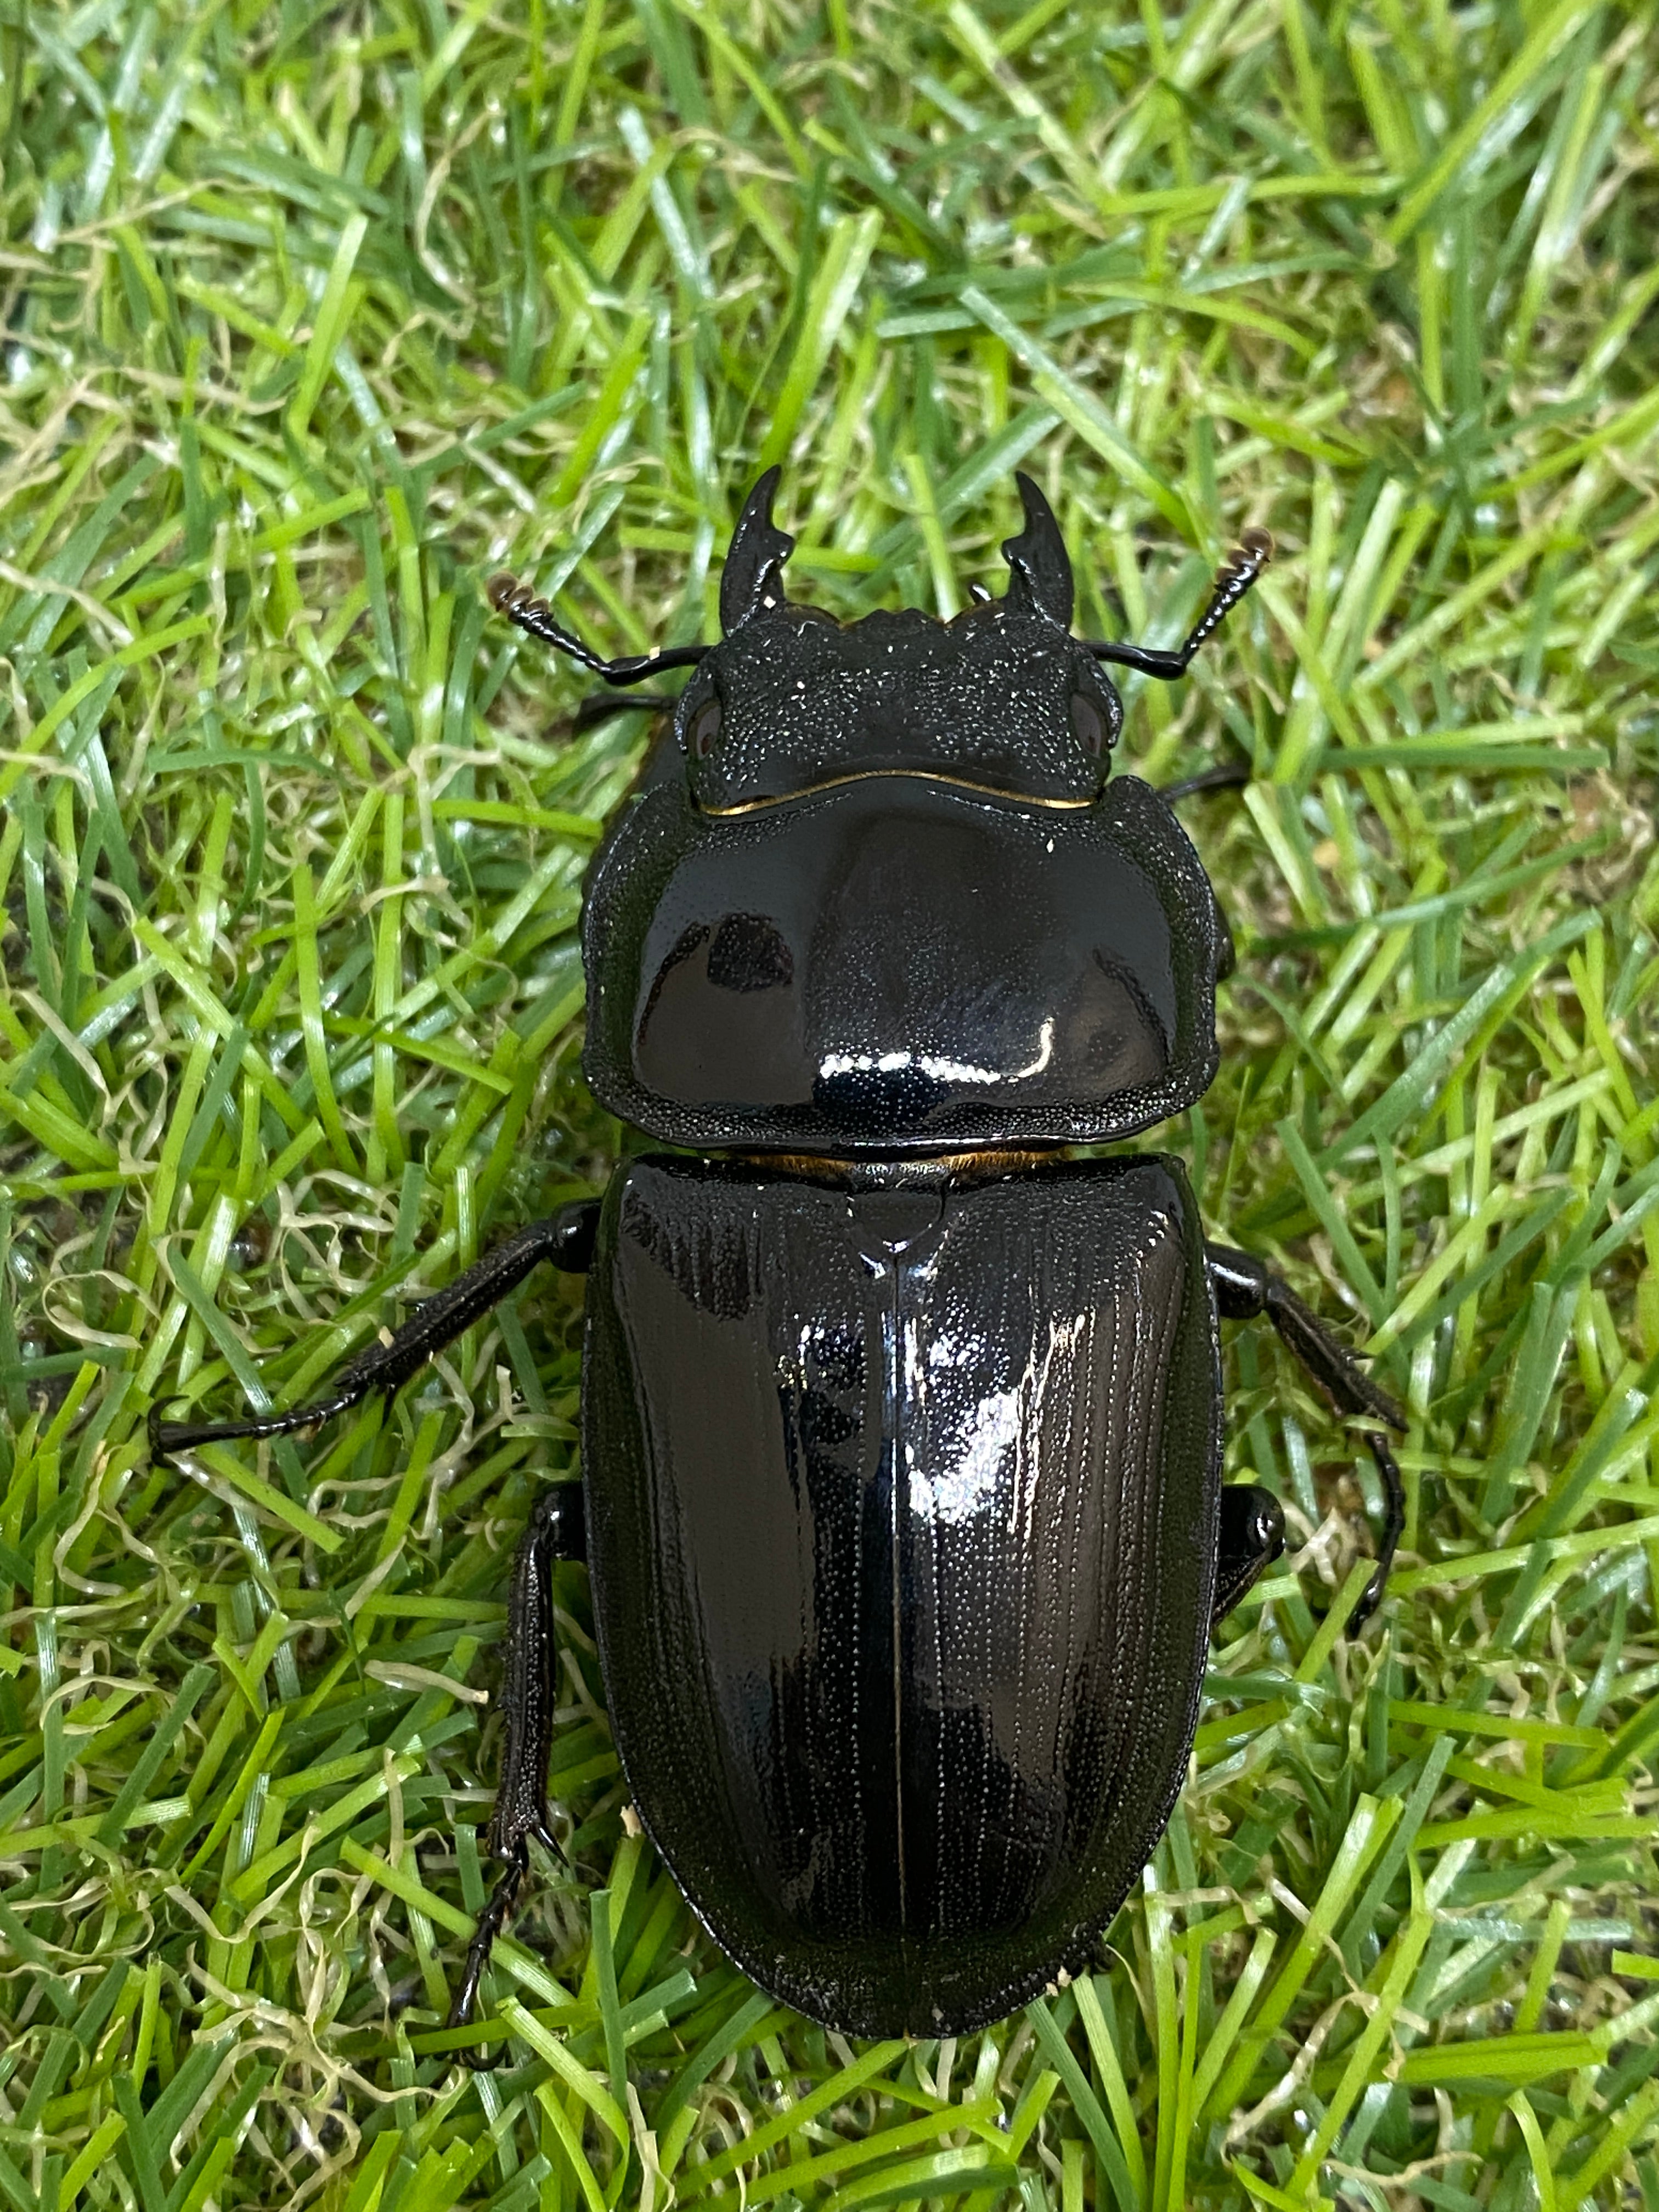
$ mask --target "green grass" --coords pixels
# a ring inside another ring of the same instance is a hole
[[[695,0],[343,8],[8,0],[0,18],[4,447],[0,488],[4,1462],[0,1490],[0,2201],[155,2212],[732,2206],[1659,2208],[1659,848],[1658,40],[1650,4],[1196,0],[1183,15],[1065,4],[726,9]],[[580,1292],[540,1280],[400,1399],[310,1441],[149,1467],[146,1409],[288,1401],[506,1227],[601,1182],[624,1139],[582,1087],[576,917],[582,866],[637,761],[637,718],[571,732],[582,684],[488,614],[478,579],[508,562],[611,652],[712,633],[720,550],[748,483],[781,458],[795,590],[843,613],[908,601],[946,611],[998,568],[1021,463],[1057,501],[1091,632],[1174,641],[1239,527],[1270,526],[1280,559],[1185,687],[1129,687],[1124,764],[1157,781],[1245,750],[1255,780],[1185,810],[1240,937],[1215,1090],[1154,1139],[1188,1156],[1214,1231],[1276,1258],[1411,1403],[1409,1530],[1382,1620],[1346,1641],[1377,1504],[1368,1462],[1259,1329],[1236,1335],[1230,1468],[1285,1498],[1293,1548],[1219,1640],[1191,1785],[1098,1977],[961,2044],[854,2047],[770,2005],[715,1953],[624,1817],[578,1571],[568,1570],[557,1790],[564,1846],[498,1954],[492,2000],[513,2040],[495,2073],[456,2068],[438,2026],[471,1923],[498,1741],[486,1716],[509,1550],[537,1487],[573,1466]]]

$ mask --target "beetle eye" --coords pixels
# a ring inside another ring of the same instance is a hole
[[[1105,750],[1107,743],[1105,722],[1100,708],[1094,701],[1083,693],[1074,693],[1070,699],[1070,719],[1075,733],[1086,752],[1097,757]]]
[[[723,720],[722,706],[719,697],[711,697],[699,708],[691,722],[690,732],[690,748],[694,757],[702,758],[708,757],[720,734]]]

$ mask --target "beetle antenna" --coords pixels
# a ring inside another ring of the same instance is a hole
[[[1211,636],[1234,606],[1248,593],[1273,556],[1273,541],[1267,531],[1253,527],[1243,532],[1240,544],[1227,556],[1218,573],[1212,597],[1202,616],[1178,650],[1170,651],[1109,641],[1085,641],[1085,647],[1097,660],[1121,665],[1160,680],[1173,681],[1183,677],[1200,647]]]
[[[483,1973],[488,1965],[495,1941],[509,1920],[530,1864],[527,1845],[519,1843],[476,1923],[461,1981],[446,2021],[447,2028],[462,2028],[471,2027]],[[488,2071],[493,2063],[472,2050],[464,2049],[456,2053],[465,2065],[476,2071]]]
[[[547,599],[535,595],[529,586],[520,583],[511,573],[503,571],[490,578],[485,590],[492,605],[517,627],[574,659],[613,686],[628,686],[666,669],[696,665],[711,648],[703,644],[654,650],[651,653],[605,659],[557,621]]]

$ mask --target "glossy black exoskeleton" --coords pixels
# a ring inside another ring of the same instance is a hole
[[[455,2014],[464,2019],[547,1818],[554,1565],[586,1557],[613,1729],[638,1813],[698,1916],[768,1991],[844,2032],[959,2034],[1007,2012],[1084,1963],[1161,1835],[1188,1770],[1211,1630],[1282,1547],[1279,1505],[1257,1486],[1223,1487],[1218,1318],[1266,1314],[1342,1412],[1399,1426],[1401,1412],[1284,1283],[1248,1255],[1206,1243],[1191,1188],[1173,1158],[1069,1158],[1066,1148],[1128,1138],[1194,1104],[1217,1071],[1214,994],[1232,949],[1208,880],[1165,795],[1108,769],[1123,714],[1104,663],[1176,678],[1271,554],[1265,533],[1249,532],[1178,653],[1074,639],[1071,566],[1048,501],[1027,477],[1008,592],[943,623],[913,611],[842,624],[786,598],[770,471],[747,502],[723,573],[720,644],[604,662],[507,577],[490,594],[511,619],[620,686],[677,665],[694,669],[639,788],[595,859],[584,909],[588,1081],[606,1108],[676,1151],[627,1161],[604,1197],[521,1230],[344,1371],[330,1398],[283,1416],[212,1426],[157,1425],[157,1449],[301,1428],[401,1382],[542,1261],[588,1273],[581,1486],[549,1492],[520,1552],[509,1600],[503,1780],[491,1839],[507,1869],[480,1923]],[[1380,1595],[1403,1516],[1395,1458],[1371,1429],[1389,1513],[1361,1619]]]

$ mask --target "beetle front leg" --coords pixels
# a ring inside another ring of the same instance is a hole
[[[516,1554],[510,1590],[502,1680],[498,1700],[506,1724],[501,1779],[489,1831],[489,1848],[505,1867],[477,1923],[447,2025],[456,2028],[469,2024],[493,1945],[514,1910],[528,1866],[531,1838],[556,1850],[546,1793],[555,1705],[553,1570],[559,1563],[586,1560],[584,1493],[577,1485],[562,1485],[539,1500]]]
[[[1335,1334],[1306,1306],[1287,1283],[1253,1256],[1231,1248],[1209,1243],[1206,1253],[1220,1313],[1228,1319],[1248,1319],[1265,1314],[1304,1368],[1322,1385],[1341,1413],[1367,1415],[1403,1433],[1408,1422],[1403,1408],[1369,1377]],[[1405,1521],[1405,1494],[1399,1468],[1387,1438],[1374,1430],[1366,1431],[1366,1441],[1377,1468],[1384,1490],[1385,1514],[1376,1569],[1349,1623],[1351,1633],[1361,1627],[1380,1601]]]
[[[1252,781],[1253,770],[1249,763],[1229,763],[1175,782],[1157,787],[1160,796],[1169,802],[1175,802],[1191,796],[1216,790],[1245,788]]]
[[[678,695],[656,691],[624,696],[610,692],[589,693],[579,702],[572,721],[573,731],[584,731],[598,722],[620,714],[641,710],[655,714],[672,712],[678,702]]]

